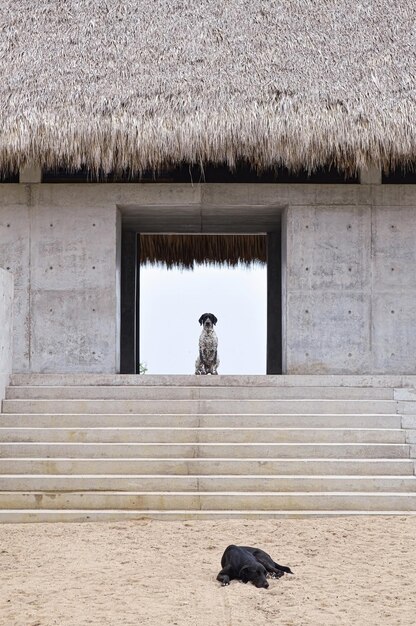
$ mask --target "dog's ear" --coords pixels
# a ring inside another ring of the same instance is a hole
[[[206,314],[205,314],[201,315],[201,316],[198,321],[201,326],[204,322],[206,317]]]
[[[245,566],[240,570],[239,575],[239,577],[243,583],[246,583],[250,581],[254,577],[255,573],[255,568],[251,566]]]
[[[215,315],[211,314],[211,319],[213,323],[213,325],[216,325],[217,321],[218,321]]]

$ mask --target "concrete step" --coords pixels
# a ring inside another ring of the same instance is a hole
[[[3,413],[10,413],[97,413],[133,413],[176,414],[180,413],[189,414],[207,413],[212,414],[242,413],[308,414],[392,414],[397,412],[397,403],[392,400],[303,400],[298,399],[290,400],[120,400],[90,400],[86,399],[70,400],[20,400],[3,400]]]
[[[237,475],[197,476],[163,475],[52,475],[19,475],[0,475],[0,490],[14,491],[63,492],[86,491],[133,491],[150,492],[155,491],[178,492],[238,492],[347,492],[416,492],[416,476],[315,476]]]
[[[186,428],[225,428],[229,427],[276,428],[321,428],[400,429],[402,417],[397,414],[337,414],[240,414],[98,414],[60,414],[56,413],[48,414],[4,414],[0,415],[0,427],[7,428],[57,427],[74,428],[119,427],[147,428],[152,427],[170,428],[180,426]]]
[[[340,399],[350,400],[355,399],[390,400],[394,399],[393,389],[384,388],[338,387],[314,387],[294,386],[290,387],[274,386],[247,386],[243,387],[229,386],[164,386],[99,386],[95,385],[67,386],[14,386],[6,388],[6,399],[71,399],[144,400],[148,399],[189,400],[210,399],[219,400],[224,399],[231,400],[254,399]]]
[[[201,444],[169,443],[48,443],[41,442],[27,443],[0,443],[0,457],[20,457],[41,458],[66,457],[81,458],[90,457],[109,458],[113,457],[138,458],[194,457],[209,458],[281,458],[285,457],[298,458],[405,458],[409,458],[409,444],[386,444],[382,443],[372,444],[348,443],[243,443],[205,443]]]
[[[144,475],[155,474],[163,474],[192,476],[196,475],[213,476],[224,474],[231,475],[332,475],[364,475],[381,476],[385,475],[396,476],[405,475],[413,477],[415,462],[411,459],[379,459],[295,458],[270,459],[258,458],[204,458],[91,458],[66,458],[40,459],[39,458],[0,458],[0,474],[71,474],[86,475],[111,474],[115,475],[140,474]]]
[[[363,517],[390,516],[414,516],[416,512],[404,510],[378,510],[372,511],[364,510],[293,510],[289,511],[275,510],[232,510],[228,511],[216,510],[149,510],[143,511],[117,510],[68,509],[64,510],[44,509],[28,509],[24,510],[12,509],[2,509],[0,513],[0,523],[47,523],[105,522],[150,519],[170,521],[235,519],[283,519],[287,518],[298,519],[310,519],[325,517],[358,516]]]
[[[416,415],[403,415],[401,419],[401,423],[403,428],[412,429],[416,429]]]
[[[414,429],[412,430],[407,430],[406,433],[406,442],[413,444],[416,444],[416,430]]]
[[[256,510],[271,511],[284,510],[288,511],[305,510],[359,510],[378,511],[383,510],[398,511],[416,511],[416,493],[372,492],[292,492],[288,493],[280,492],[201,492],[197,493],[160,491],[156,492],[133,491],[129,492],[97,491],[63,493],[34,491],[16,492],[3,490],[0,494],[0,509],[116,509],[141,511],[152,510]]]
[[[239,387],[254,386],[309,386],[313,387],[342,386],[354,386],[362,388],[371,387],[382,387],[387,388],[416,386],[416,375],[273,375],[228,375],[208,376],[182,375],[143,375],[97,374],[88,373],[76,374],[55,374],[23,373],[12,375],[11,384],[16,385],[76,386],[87,385],[114,386],[120,385],[147,386],[189,386],[235,386]]]
[[[399,412],[404,415],[416,415],[416,402],[413,402],[409,400],[407,401],[397,401],[397,412]]]
[[[398,429],[368,429],[304,428],[184,428],[180,427],[172,428],[146,428],[107,427],[70,429],[57,427],[53,428],[35,428],[0,428],[0,442],[55,442],[72,443],[81,442],[102,443],[245,443],[250,444],[261,443],[400,443],[405,443],[405,431]]]
[[[411,401],[415,402],[416,400],[416,384],[414,387],[408,388],[394,389],[394,399],[398,400],[407,401]]]
[[[0,521],[56,521],[83,519],[132,519],[145,516],[159,519],[282,518],[337,514],[416,514],[416,480],[413,459],[409,456],[416,446],[406,443],[406,431],[402,430],[402,420],[413,424],[416,405],[414,394],[406,389],[393,389],[392,377],[226,377],[112,376],[112,375],[31,375],[14,377],[22,385],[9,387],[0,418]],[[395,377],[395,387],[411,386],[409,377]],[[413,434],[408,431],[407,440],[413,442]]]

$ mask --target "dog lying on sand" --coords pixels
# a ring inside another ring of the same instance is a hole
[[[286,573],[293,574],[290,568],[276,563],[267,553],[260,549],[252,547],[244,546],[229,545],[224,552],[221,561],[221,565],[222,569],[217,576],[217,580],[221,582],[223,586],[229,585],[231,580],[238,579],[245,583],[250,582],[258,588],[268,588],[269,584],[266,578],[268,574],[272,577],[279,578]]]

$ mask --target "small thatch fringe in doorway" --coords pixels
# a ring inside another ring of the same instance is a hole
[[[161,264],[169,268],[178,267],[182,269],[193,269],[195,265],[226,265],[230,267],[236,266],[240,263],[248,266],[254,263],[265,264],[267,259],[266,235],[237,235],[173,234],[169,235],[163,234],[151,234],[149,235],[140,235],[140,262],[143,266],[147,264],[154,265]]]

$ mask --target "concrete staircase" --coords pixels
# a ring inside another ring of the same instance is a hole
[[[416,479],[414,472],[416,392],[392,386],[414,382],[397,377],[275,376],[237,377],[70,375],[14,375],[0,414],[0,522],[128,519],[146,516],[156,518],[277,517],[346,514],[416,514]]]

